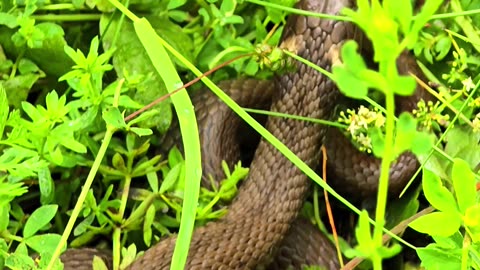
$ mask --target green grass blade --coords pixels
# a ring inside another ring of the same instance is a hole
[[[180,228],[172,260],[171,269],[183,269],[186,261],[195,221],[196,207],[199,195],[201,171],[201,166],[200,145],[197,124],[192,104],[187,92],[183,90],[170,97],[177,113],[185,152],[185,163],[186,169],[185,182],[185,191],[182,211]],[[164,47],[162,46],[165,42],[159,37],[146,19],[142,18],[134,21],[134,27],[137,34],[158,73],[163,79],[168,91],[171,92],[183,85],[182,81],[178,75],[174,66]]]

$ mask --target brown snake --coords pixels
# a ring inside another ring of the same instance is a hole
[[[192,239],[185,269],[286,269],[287,265],[299,270],[301,263],[321,264],[330,269],[339,269],[335,253],[327,239],[318,234],[310,234],[312,225],[297,218],[309,187],[309,179],[268,142],[261,140],[256,150],[249,175],[224,218],[195,230]],[[224,82],[221,88],[228,87],[241,106],[249,106],[251,92],[264,97],[266,103],[270,102],[272,92],[271,111],[313,118],[329,119],[340,95],[332,81],[306,65],[298,64],[296,72],[284,75],[276,79],[274,88],[270,82],[260,82],[252,80]],[[295,48],[296,54],[329,71],[343,41],[354,38],[355,28],[349,23],[302,16],[290,16],[283,34],[283,47]],[[324,140],[326,129],[320,125],[290,119],[271,117],[267,120],[266,128],[312,168],[317,167],[320,159],[320,147]],[[228,138],[233,126],[221,127],[217,124],[201,130],[204,173],[216,174],[222,159],[235,160],[238,149],[226,147],[216,141],[216,137]],[[169,269],[176,237],[172,236],[161,241],[146,251],[144,255],[131,264],[128,269]],[[351,6],[350,0],[303,0],[296,7],[306,10],[336,15],[344,6]],[[218,100],[210,94],[198,98],[206,110],[196,110],[199,122],[218,121],[217,115],[221,113],[228,123],[231,114],[217,106]],[[69,250],[61,256],[66,269],[89,269],[92,256],[96,251],[80,253],[75,250]],[[355,192],[359,186],[371,186],[377,180],[375,172],[365,171],[365,161],[358,161],[357,169],[351,169],[354,179],[365,173],[369,174],[365,183],[352,184]],[[417,165],[412,156],[406,156],[392,169],[393,173],[409,168],[415,169]],[[332,154],[332,161],[344,160],[346,153]],[[331,171],[332,175],[348,171],[342,166]],[[244,92],[234,89],[244,89],[251,86],[252,91]],[[223,145],[233,145],[232,141],[224,140]]]

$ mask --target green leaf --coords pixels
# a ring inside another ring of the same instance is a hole
[[[9,104],[14,106],[16,108],[20,108],[22,102],[26,101],[28,95],[33,86],[41,76],[37,74],[29,73],[22,75],[18,75],[14,77],[9,79],[3,83],[4,88],[5,87],[8,99]]]
[[[239,181],[245,178],[248,174],[249,170],[248,168],[244,168],[242,167],[240,161],[237,165],[236,163],[233,173],[231,175],[225,174],[228,176],[226,180],[221,182],[219,193],[220,198],[225,201],[231,201],[235,196],[237,192],[237,185]],[[228,166],[225,161],[222,161],[222,165],[228,169]]]
[[[143,105],[135,101],[131,98],[130,97],[125,95],[121,95],[118,102],[119,106],[126,108],[139,109],[143,107]],[[105,99],[108,100],[108,98]],[[113,101],[113,96],[112,99]]]
[[[144,242],[148,248],[151,244],[152,236],[152,226],[155,216],[156,212],[155,207],[152,203],[147,210],[144,221],[143,228],[143,236]]]
[[[344,94],[349,97],[360,99],[366,96],[368,92],[369,85],[365,82],[364,78],[359,77],[358,74],[367,69],[362,57],[358,54],[357,50],[358,44],[354,41],[347,41],[342,47],[341,51],[342,59],[344,63],[343,65],[337,65],[333,67],[333,72],[335,80],[340,90]]]
[[[149,172],[145,175],[147,176],[147,180],[152,191],[154,192],[158,192],[158,176],[157,172],[153,171],[151,172]]]
[[[399,198],[388,202],[388,211],[385,218],[386,219],[385,228],[390,229],[394,227],[401,222],[414,215],[418,212],[419,206],[419,202],[418,198],[420,194],[420,189],[418,188],[412,192],[408,192]]]
[[[142,78],[136,86],[136,91],[132,99],[141,104],[148,104],[158,98],[167,94],[165,86],[160,76],[154,71],[155,69],[150,60],[135,32],[132,23],[128,21],[124,21],[120,24],[120,16],[102,15],[100,22],[100,32],[106,31],[102,43],[105,50],[111,48],[114,41],[117,49],[113,57],[113,65],[118,77],[139,76]],[[193,43],[180,27],[166,19],[155,16],[149,16],[148,18],[159,35],[167,38],[170,44],[181,51],[183,55],[187,56],[189,59],[193,59],[192,51],[193,49]],[[162,134],[166,131],[170,125],[172,117],[172,110],[169,99],[152,107],[158,112],[145,118],[139,127],[144,128],[156,127]],[[121,32],[121,35],[116,35],[117,31]]]
[[[147,160],[143,159],[144,160],[139,161],[139,164],[136,164],[133,170],[132,175],[134,177],[143,175],[147,172],[151,170],[152,170],[153,167],[157,166],[160,161],[161,156],[159,155],[153,157],[152,158]]]
[[[57,211],[58,207],[57,205],[44,205],[35,210],[26,222],[25,226],[23,230],[23,234],[24,238],[29,238],[35,234],[46,225],[50,222],[55,215]]]
[[[102,117],[108,125],[114,126],[115,127],[119,129],[125,128],[126,126],[123,115],[117,107],[110,107],[105,109],[102,113]]]
[[[447,237],[439,236],[432,236],[432,238],[436,244],[436,246],[445,249],[453,249],[451,250],[463,248],[462,247],[464,239],[464,238],[463,234],[459,231],[457,232],[451,236]]]
[[[435,51],[437,52],[437,56],[434,58],[438,61],[440,61],[442,60],[447,56],[450,51],[452,45],[452,41],[448,36],[444,35],[444,36],[438,39],[435,45]]]
[[[376,127],[375,127],[368,129],[368,135],[371,139],[372,149],[373,153],[377,158],[381,158],[383,156],[385,145],[385,137],[380,128]]]
[[[49,22],[36,24],[36,29],[40,31],[44,36],[43,42],[40,47],[29,49],[31,48],[26,49],[25,57],[31,60],[37,64],[41,70],[48,74],[59,77],[69,71],[73,63],[69,57],[65,54],[64,47],[67,44],[64,38],[63,28],[57,24]],[[55,62],[51,60],[55,58]]]
[[[431,150],[433,146],[432,138],[429,133],[423,132],[418,132],[418,130],[412,138],[411,137],[412,141],[411,150],[416,156],[424,155],[428,154]]]
[[[355,230],[355,234],[358,244],[356,248],[363,256],[368,258],[368,257],[372,256],[372,253],[376,251],[373,250],[374,245],[373,240],[371,234],[371,230],[367,211],[363,210],[360,215],[358,223],[358,227]]]
[[[61,235],[55,234],[44,234],[40,235],[35,235],[28,238],[25,241],[26,244],[35,251],[41,253],[53,253],[57,245],[60,243]],[[62,249],[65,250],[65,247]]]
[[[45,100],[46,100],[46,107],[50,112],[50,110],[55,112],[58,108],[59,103],[59,99],[58,95],[56,91],[50,91],[52,92],[48,93]]]
[[[417,248],[416,251],[420,259],[421,259],[422,265],[425,269],[452,270],[456,270],[461,269],[461,250],[447,250],[436,247],[433,243],[424,248]]]
[[[445,149],[445,153],[453,157],[461,158],[469,164],[470,168],[475,168],[478,164],[479,159],[480,161],[480,144],[477,143],[480,139],[480,133],[472,131],[474,130],[468,126],[455,125],[450,131],[446,133],[445,139],[447,143],[446,142]]]
[[[136,143],[136,139],[137,137],[133,134],[129,132],[126,137],[126,144],[127,152],[133,152],[135,148]]]
[[[28,254],[28,249],[25,243],[26,242],[20,242],[16,249],[15,250],[15,254],[19,254],[26,255]]]
[[[186,0],[172,0],[168,2],[167,9],[170,10],[175,9],[182,6],[186,3]]]
[[[173,147],[169,152],[168,157],[168,162],[170,167],[172,167],[178,164],[179,163],[183,163],[184,161],[183,157],[181,153],[178,149],[177,147]]]
[[[9,213],[10,205],[8,202],[4,202],[3,200],[1,201],[0,202],[0,231],[5,231],[7,228],[9,224]]]
[[[38,170],[38,177],[40,192],[40,200],[42,205],[44,205],[48,204],[52,202],[55,196],[55,185],[48,167],[44,167]]]
[[[407,113],[402,113],[399,117],[397,124],[397,135],[395,139],[394,149],[396,156],[407,150],[411,147],[412,143],[412,139],[416,132],[417,122],[415,118],[411,114]]]
[[[201,7],[203,8],[201,8],[198,10],[198,14],[204,18],[204,21],[210,21],[210,16],[208,12],[205,8]]]
[[[461,213],[464,214],[467,208],[474,205],[476,202],[476,183],[474,174],[471,170],[468,164],[463,159],[455,158],[453,162],[452,175],[452,179],[457,201],[459,208]]]
[[[285,11],[275,8],[266,7],[267,14],[269,19],[275,24],[282,23],[285,19]],[[280,4],[285,7],[293,7],[294,5],[297,1],[295,0],[276,0],[274,3]]]
[[[93,265],[92,263],[93,270],[108,270],[108,268],[106,264],[101,257],[95,255],[93,258]]]
[[[231,15],[233,16],[225,17],[224,17],[222,21],[224,25],[225,24],[243,24],[244,22],[243,18],[241,16],[235,15]]]
[[[27,102],[22,102],[22,108],[25,113],[31,118],[33,122],[37,122],[44,121],[44,117],[43,116],[39,111],[38,109],[34,107],[31,103]]]
[[[387,10],[389,15],[393,17],[399,24],[402,33],[408,33],[410,29],[410,22],[411,24],[413,10],[411,1],[403,1],[391,0],[389,1],[384,1],[384,5]]]
[[[4,131],[8,116],[9,112],[9,109],[7,97],[5,89],[2,83],[0,83],[0,140],[2,139],[4,135]]]
[[[35,63],[28,59],[24,58],[23,58],[19,61],[18,65],[18,69],[21,74],[34,73],[39,72],[40,70],[38,66]]]
[[[136,134],[141,137],[144,136],[148,136],[153,134],[153,131],[151,129],[147,128],[143,128],[131,127],[130,130]]]
[[[377,251],[380,256],[385,259],[391,258],[400,253],[402,249],[401,245],[397,243],[394,243],[390,246],[382,246],[378,248],[377,247]]]
[[[183,22],[189,19],[190,14],[184,11],[178,10],[172,10],[168,12],[168,16],[173,20],[177,22]]]
[[[432,15],[433,15],[443,2],[443,0],[430,0],[425,2],[425,3],[422,7],[421,11],[415,16],[415,20],[412,21],[412,26],[409,32],[404,34],[406,34],[405,39],[409,41],[407,44],[407,48],[410,49],[414,46],[417,41],[418,37],[418,33],[423,29],[426,23],[430,20]]]
[[[115,153],[112,158],[112,166],[116,169],[120,171],[126,172],[127,170],[124,159],[123,158],[121,154],[117,153]]]
[[[448,189],[443,186],[441,181],[439,177],[432,172],[424,168],[423,172],[423,176],[422,185],[425,196],[431,205],[435,208],[441,211],[453,213],[457,213],[457,206],[455,200],[453,196]]]
[[[136,117],[128,122],[128,126],[131,126],[137,123],[139,123],[143,121],[146,121],[154,117],[155,116],[161,114],[159,113],[161,112],[156,109],[151,109],[147,111]]]
[[[14,184],[7,182],[0,182],[0,205],[4,205],[10,203],[15,197],[20,196],[27,192],[28,190],[26,186],[25,187],[23,182],[15,183]],[[1,161],[0,164],[1,166]]]
[[[415,220],[409,224],[410,227],[419,232],[424,233],[430,235],[447,237],[452,235],[459,230],[461,225],[462,221],[458,214],[453,213],[441,212],[434,212],[421,217]]]
[[[67,148],[77,153],[83,153],[81,154],[87,153],[87,148],[81,143],[75,139],[74,140],[73,134],[69,134],[72,136],[64,137],[64,140],[60,140],[60,144],[66,148]]]
[[[480,242],[480,205],[476,204],[466,209],[464,219],[465,226],[466,226],[471,238],[472,238],[473,242],[476,243]]]
[[[402,96],[409,96],[413,94],[415,90],[416,86],[416,82],[414,78],[409,76],[395,76],[395,77],[389,84],[392,88],[391,90],[396,94]]]
[[[5,266],[9,269],[35,269],[35,263],[33,259],[27,254],[20,254],[12,253],[14,254],[9,254],[5,260]]]
[[[92,213],[89,215],[74,228],[73,235],[76,236],[81,235],[85,232],[86,232],[93,222],[96,214]]]
[[[72,48],[67,45],[65,45],[64,50],[66,55],[78,65],[86,60],[82,52],[78,49],[76,51]],[[59,77],[59,81],[62,81],[63,75],[60,79]]]
[[[98,237],[99,233],[97,230],[88,230],[70,242],[69,246],[73,248],[78,248],[86,246],[89,242],[90,244],[94,239]]]
[[[100,11],[104,13],[110,13],[114,11],[115,11],[115,7],[107,0],[85,0],[85,4],[91,9],[94,9],[95,7]]]
[[[62,152],[59,147],[55,147],[49,154],[50,154],[51,161],[53,161],[53,163],[59,165],[63,163],[63,161],[64,161]]]
[[[120,269],[124,269],[135,260],[137,254],[137,250],[135,244],[131,244],[128,248],[122,247],[121,253],[122,261],[120,265]]]
[[[9,28],[14,28],[18,26],[17,17],[11,14],[3,12],[0,12],[0,25],[4,25],[8,27]]]
[[[173,167],[171,169],[168,173],[161,185],[159,193],[162,194],[170,190],[174,187],[178,180],[180,173],[181,170],[184,165],[183,162],[182,163],[178,163]]]

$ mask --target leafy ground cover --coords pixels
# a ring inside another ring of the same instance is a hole
[[[231,59],[237,59],[201,80],[217,94],[222,95],[212,82],[243,76],[269,78],[287,62],[285,55],[295,56],[269,47],[278,44],[285,19],[293,2],[225,1],[79,1],[1,1],[0,6],[0,149],[0,265],[14,269],[57,269],[62,266],[56,257],[67,247],[97,246],[113,250],[115,267],[123,267],[162,237],[180,229],[173,269],[182,269],[194,218],[198,226],[222,216],[226,210],[213,205],[227,203],[235,196],[236,185],[249,171],[243,168],[224,168],[228,177],[214,190],[199,188],[200,164],[197,132],[187,92],[176,90],[183,84]],[[423,165],[416,180],[422,184],[399,201],[390,214],[386,208],[388,174],[382,173],[377,206],[370,221],[368,215],[331,190],[318,175],[267,133],[240,108],[225,98],[227,103],[316,182],[360,216],[357,227],[355,249],[345,247],[345,256],[369,258],[369,263],[364,266],[380,269],[382,260],[400,252],[400,245],[382,246],[384,215],[396,217],[386,221],[389,228],[417,213],[424,203],[436,210],[409,223],[411,228],[429,236],[427,246],[417,247],[400,239],[404,249],[414,250],[422,266],[428,269],[480,269],[480,209],[476,190],[480,165],[480,97],[478,93],[480,40],[478,25],[480,4],[473,0],[454,0],[447,2],[427,0],[419,11],[408,2],[384,1],[384,6],[358,1],[359,11],[348,11],[334,19],[353,20],[372,40],[379,71],[370,70],[357,52],[355,42],[347,42],[341,50],[343,63],[326,74],[337,81],[344,94],[369,101],[368,88],[385,94],[385,106],[381,108],[345,112],[340,122],[362,130],[364,122],[370,122],[362,132],[354,135],[363,146],[383,158],[382,167],[386,169],[400,152],[409,150],[417,154]],[[415,84],[414,78],[401,76],[393,68],[396,58],[405,49],[413,50],[429,80],[422,83],[440,101],[423,104],[412,114],[394,115],[393,94],[410,94]],[[158,153],[161,138],[172,122],[172,103],[178,113],[186,152],[182,154],[175,148],[167,153]],[[305,209],[319,225],[317,200],[312,206]],[[138,115],[131,115],[158,98],[163,98],[158,104]],[[197,82],[188,91],[197,92],[202,86]],[[40,259],[31,259],[31,253],[39,253]],[[170,100],[164,98],[175,91]]]

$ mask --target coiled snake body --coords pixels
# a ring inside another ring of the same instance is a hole
[[[309,187],[309,179],[268,142],[261,140],[256,150],[250,169],[250,173],[224,218],[195,230],[191,242],[186,269],[248,269],[261,268],[282,269],[289,265],[298,270],[301,263],[322,264],[331,269],[338,268],[334,252],[327,240],[319,236],[309,236],[308,232],[302,231],[301,226],[306,226],[307,231],[310,225],[296,219]],[[242,87],[235,87],[235,82],[223,83],[233,89],[251,87],[256,91],[264,93],[273,92],[271,111],[279,112],[313,118],[330,118],[339,94],[334,83],[326,77],[303,64],[298,64],[296,72],[284,75],[276,79],[274,88],[268,83],[261,83],[251,80],[241,82]],[[328,70],[338,55],[339,49],[343,41],[354,37],[354,27],[348,23],[310,17],[290,16],[284,31],[282,46],[295,50],[297,54]],[[272,117],[267,120],[266,128],[311,167],[316,167],[319,162],[320,147],[323,142],[326,131],[324,127],[307,122],[289,119]],[[174,236],[159,242],[133,263],[128,269],[169,269],[176,238]],[[203,144],[203,160],[214,160],[204,164],[204,170],[214,172],[220,163],[212,157],[223,151],[214,138],[224,135],[225,130],[218,130],[217,126],[203,129]],[[303,0],[298,5],[300,9],[336,15],[344,6],[351,6],[351,0]],[[84,262],[75,255],[75,251],[68,251],[61,257],[67,269],[81,269]],[[210,113],[217,113],[214,109],[197,110],[197,116],[201,122],[211,118]],[[208,107],[209,101],[215,98],[210,95],[204,98],[202,106]],[[298,244],[306,238],[310,238],[307,243]],[[239,91],[237,101],[244,95]],[[244,100],[249,100],[249,96],[244,96]],[[204,155],[208,151],[211,157]]]

